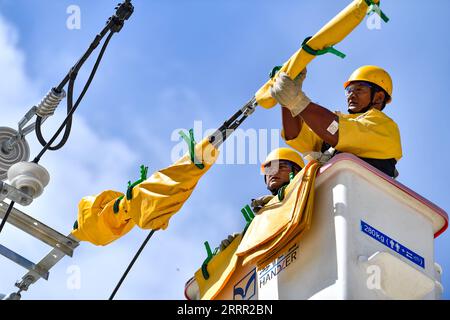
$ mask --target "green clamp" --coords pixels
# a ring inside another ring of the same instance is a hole
[[[194,137],[193,129],[189,129],[189,137],[182,131],[179,132],[180,135],[185,141],[188,144],[189,150],[190,155],[192,163],[194,163],[196,167],[202,170],[205,167],[203,163],[197,160],[195,156],[195,147],[196,143]]]
[[[278,198],[280,202],[284,200],[285,196],[285,189],[286,189],[288,185],[285,185],[279,189],[277,194],[278,196]]]
[[[128,182],[128,186],[126,194],[127,196],[127,200],[131,200],[132,198],[132,191],[134,187],[143,182],[147,179],[148,169],[149,168],[141,164],[140,169],[140,179],[131,184],[131,181]],[[124,196],[120,196],[114,203],[113,207],[113,211],[116,215],[119,211],[120,202],[124,197]]]
[[[283,67],[281,66],[275,66],[271,71],[269,74],[270,79],[274,78],[274,77],[278,71]]]
[[[282,186],[278,191],[277,195],[280,202],[284,200],[285,196],[285,191],[287,187],[289,184]],[[290,180],[289,183],[294,179],[295,175],[294,171],[290,172],[289,177]]]
[[[146,167],[143,165],[141,165],[140,168],[140,179],[136,181],[133,183],[132,184],[130,180],[128,183],[127,194],[127,200],[131,200],[132,198],[132,192],[133,188],[147,179],[148,169],[148,167]]]
[[[204,243],[207,253],[207,257],[203,263],[201,268],[202,272],[202,274],[205,280],[208,280],[210,276],[208,271],[207,270],[207,266],[208,264],[217,253],[219,248],[217,247],[213,253],[211,249],[211,248],[207,240]]]
[[[322,55],[329,53],[333,54],[343,59],[344,58],[347,56],[333,47],[332,46],[319,50],[312,49],[307,43],[312,37],[307,37],[303,42],[301,46],[302,46],[302,49],[306,51],[308,53],[315,56]]]
[[[366,3],[369,7],[367,13],[367,15],[374,13],[378,14],[385,23],[386,23],[390,20],[389,19],[380,8],[381,1],[377,4],[372,0],[365,0]]]
[[[114,214],[120,213],[119,212],[119,208],[120,202],[124,197],[125,196],[121,196],[114,202],[113,209]]]
[[[289,176],[290,182],[294,179],[295,175],[295,173],[294,172],[290,172]]]
[[[253,220],[255,217],[253,210],[251,209],[249,205],[246,205],[245,207],[241,209],[241,213],[242,213],[246,221],[246,225],[243,232],[245,235],[245,233]]]

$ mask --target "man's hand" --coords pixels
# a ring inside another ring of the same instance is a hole
[[[240,233],[234,233],[230,235],[226,238],[227,239],[222,240],[220,246],[219,251],[221,251],[225,250],[226,246],[227,248],[239,234]]]
[[[272,97],[277,100],[280,104],[290,110],[293,117],[295,117],[301,113],[308,106],[311,101],[302,91],[302,85],[307,73],[305,68],[295,79],[296,80],[291,80],[287,74],[283,72],[279,75],[272,87],[270,91]]]
[[[293,103],[295,99],[302,90],[303,81],[304,81],[306,77],[307,71],[305,68],[295,79],[296,80],[291,80],[287,74],[283,72],[280,73],[271,89],[271,93],[272,97],[276,99],[280,104],[284,106],[289,105]]]
[[[272,195],[267,195],[256,199],[252,199],[251,206],[254,212],[257,213],[269,202],[275,197]]]

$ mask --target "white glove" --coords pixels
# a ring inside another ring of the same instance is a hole
[[[230,235],[226,238],[227,239],[222,240],[220,246],[219,251],[221,251],[225,250],[226,246],[227,248],[239,234],[240,233],[234,233]]]
[[[293,117],[298,116],[312,101],[306,96],[302,90],[302,85],[307,73],[305,68],[296,78],[295,80],[291,80],[287,74],[283,72],[279,74],[272,87],[270,91],[272,97],[278,101],[281,105],[289,109]]]
[[[251,205],[254,212],[257,213],[269,202],[275,197],[271,195],[267,195],[256,199],[252,199]]]
[[[335,150],[336,151],[334,148],[330,147],[329,149],[322,153],[323,152],[315,152],[313,151],[305,153],[304,156],[305,158],[308,162],[314,160],[319,162],[319,163],[323,165],[329,161],[335,154]]]

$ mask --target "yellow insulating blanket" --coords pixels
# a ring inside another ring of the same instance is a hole
[[[315,50],[320,50],[334,45],[340,42],[356,28],[363,20],[368,10],[368,6],[365,0],[355,0],[330,21],[306,43],[310,47]],[[304,49],[300,49],[287,61],[274,77],[270,80],[256,92],[255,97],[258,104],[265,108],[273,108],[278,102],[270,96],[270,89],[280,72],[285,72],[292,80],[316,57],[308,53]],[[373,1],[378,4],[379,0]]]
[[[216,161],[220,152],[206,139],[195,146],[195,158],[205,166],[200,170],[191,160],[190,154],[186,154],[171,166],[153,173],[150,177],[133,188],[130,201],[125,197],[120,201],[118,213],[114,213],[113,208],[115,201],[123,194],[113,191],[106,191],[95,197],[85,197],[80,201],[78,215],[78,228],[73,230],[72,234],[81,241],[88,241],[96,245],[105,245],[123,236],[136,225],[144,229],[151,229],[155,230],[167,228],[171,217],[178,212],[190,196],[200,179]]]
[[[202,300],[211,300],[215,298],[220,291],[224,288],[228,281],[230,279],[239,263],[239,258],[235,253],[242,239],[242,234],[240,234],[232,241],[230,245],[213,257],[206,267],[210,276],[208,279],[204,279],[201,267],[195,274],[195,278],[198,284],[200,292],[200,296]]]
[[[226,285],[228,281],[237,269],[253,263],[262,268],[270,262],[280,250],[295,238],[299,238],[310,227],[313,210],[314,198],[314,183],[320,164],[313,160],[294,178],[285,190],[285,198],[280,202],[276,196],[264,207],[258,212],[243,237],[238,237],[222,252],[211,260],[207,267],[210,277],[207,281],[203,278],[201,267],[195,275],[200,291],[201,299],[214,299]]]
[[[236,253],[238,256],[243,257],[243,266],[252,263],[262,267],[264,263],[269,261],[279,250],[296,236],[310,228],[314,201],[314,187],[315,179],[320,165],[317,161],[312,161],[296,176],[286,190],[285,198],[281,203],[276,197],[258,212],[246,232]]]

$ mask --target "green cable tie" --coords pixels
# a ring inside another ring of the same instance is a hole
[[[179,132],[180,136],[183,138],[188,145],[189,149],[189,151],[192,163],[193,163],[200,169],[204,169],[205,166],[201,162],[196,159],[195,154],[195,141],[194,136],[193,129],[190,129],[189,132],[189,137],[182,131]]]
[[[302,49],[303,49],[308,53],[315,56],[322,55],[329,53],[333,54],[343,59],[347,56],[343,53],[339,51],[332,46],[319,50],[315,50],[310,47],[307,43],[312,37],[308,37],[303,41],[302,45]]]
[[[381,1],[377,4],[372,0],[365,0],[366,4],[369,6],[368,10],[367,15],[371,15],[369,14],[374,13],[378,14],[385,23],[388,23],[389,19],[381,9],[380,7]]]

